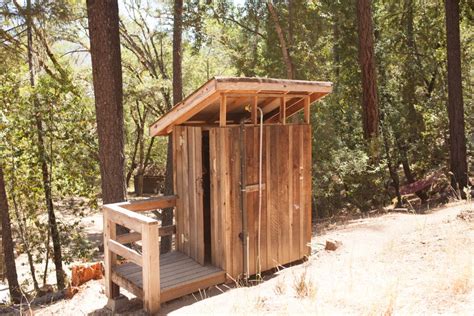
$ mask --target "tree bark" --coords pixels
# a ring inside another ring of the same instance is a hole
[[[15,189],[15,166],[14,159],[12,159],[12,166],[11,183],[12,191],[11,198],[13,203],[13,207],[15,214],[18,226],[18,230],[20,238],[23,243],[25,252],[27,256],[29,266],[34,288],[37,293],[39,292],[39,287],[36,276],[36,269],[35,271],[33,256],[31,252],[31,248],[29,242],[29,238],[28,233],[26,229],[26,220],[24,214],[20,214],[20,212],[16,197],[14,187]]]
[[[147,151],[145,157],[144,164],[145,170],[148,165],[149,165],[151,157],[151,154],[153,147],[155,139],[156,138],[151,138],[151,139],[148,145]]]
[[[136,176],[135,186],[135,193],[140,197],[143,193],[143,183],[145,167],[144,163],[145,157],[145,147],[144,132],[146,123],[146,119],[148,115],[149,109],[145,108],[142,113],[140,109],[140,104],[138,100],[135,100],[136,106],[136,116],[132,111],[131,115],[134,122],[136,126],[137,138],[136,147],[138,144],[138,150],[135,146],[135,149],[133,157],[133,160],[135,163],[137,151],[138,153],[138,160]]]
[[[406,141],[411,142],[417,142],[420,138],[420,133],[423,131],[424,127],[423,117],[417,111],[415,107],[416,101],[416,87],[417,79],[416,62],[415,58],[416,54],[414,28],[414,23],[413,19],[414,15],[413,8],[413,0],[405,0],[404,6],[405,8],[405,16],[404,20],[406,35],[406,55],[403,68],[404,70],[403,80],[402,101],[406,111],[406,118],[410,128],[406,129],[408,133]]]
[[[119,202],[125,199],[126,193],[124,171],[124,129],[122,95],[123,97],[122,82],[121,55],[120,46],[118,4],[116,0],[87,0],[87,7],[91,56],[92,62],[97,128],[99,143],[99,154],[101,177],[102,198],[104,204]]]
[[[142,125],[139,132],[140,133],[139,138],[140,136],[139,143],[139,160],[137,172],[137,185],[136,192],[138,196],[144,195],[143,194],[143,184],[145,167],[144,164],[144,154],[145,156],[144,149],[144,126]]]
[[[359,39],[359,62],[361,70],[362,82],[362,112],[364,135],[365,139],[371,139],[377,137],[379,132],[379,113],[377,91],[377,86],[374,47],[373,32],[371,6],[371,0],[357,0],[358,33]]]
[[[61,290],[65,288],[65,273],[62,266],[62,254],[60,237],[56,219],[52,197],[51,178],[48,167],[48,160],[46,156],[45,142],[43,137],[44,133],[40,104],[34,93],[32,99],[34,107],[37,138],[37,144],[39,160],[41,166],[43,187],[48,215],[48,222],[53,244],[53,260],[55,265],[57,284],[58,289]],[[35,76],[32,53],[33,49],[32,34],[31,0],[27,0],[27,10],[26,14],[27,28],[27,52],[29,71],[29,78],[31,87],[34,89],[35,85]]]
[[[138,129],[137,131],[137,135],[135,139],[133,152],[132,156],[130,160],[130,166],[128,171],[126,175],[126,181],[125,183],[127,188],[129,185],[129,183],[134,171],[135,171],[136,167],[137,167],[136,158],[137,153],[139,144],[139,140]]]
[[[387,163],[387,167],[389,171],[390,176],[392,179],[393,183],[393,187],[394,187],[397,200],[397,207],[401,207],[402,205],[402,200],[400,192],[400,184],[399,177],[397,171],[397,166],[394,166],[390,152],[390,149],[388,141],[388,136],[386,132],[385,133],[385,128],[382,128],[382,134],[384,146],[386,154]]]
[[[292,56],[294,45],[295,44],[294,39],[294,33],[295,35],[294,28],[294,16],[296,11],[297,13],[297,9],[295,12],[295,4],[294,0],[288,0],[288,45],[289,55]]]
[[[334,37],[332,44],[333,62],[334,64],[332,68],[334,69],[335,81],[337,83],[339,82],[340,74],[341,62],[340,43],[339,45],[340,37],[339,14],[338,10],[335,10],[332,23],[333,23],[333,39]],[[336,94],[338,89],[339,84],[335,84],[333,87],[334,91],[333,93]]]
[[[449,121],[450,143],[450,169],[452,173],[451,182],[454,188],[459,190],[463,198],[467,198],[463,190],[468,184],[466,146],[465,132],[464,113],[462,90],[461,59],[460,37],[459,16],[459,0],[445,0],[446,22],[447,44],[448,94],[448,100],[447,104]]]
[[[182,101],[183,94],[182,79],[182,40],[183,18],[183,0],[175,0],[174,5],[173,41],[173,103],[176,104]],[[173,162],[172,152],[173,154],[172,140],[171,135],[168,139],[165,184],[164,195],[170,195],[174,193],[173,182],[173,167],[172,160]],[[162,211],[162,226],[173,225],[173,208],[169,208]],[[161,238],[160,251],[161,253],[165,253],[171,251],[171,236],[165,236]]]
[[[277,13],[271,1],[267,1],[266,4],[273,22],[275,26],[275,29],[277,33],[283,58],[286,68],[287,75],[287,79],[294,79],[295,76],[293,64],[288,45],[283,32]]]
[[[0,281],[4,282],[6,275],[6,270],[4,253],[3,244],[3,236],[2,225],[0,224]],[[0,211],[0,222],[1,224],[2,219],[2,215]]]
[[[14,249],[11,228],[10,216],[6,192],[3,172],[3,168],[0,164],[0,207],[1,227],[1,231],[3,254],[5,261],[6,275],[8,282],[11,299],[14,303],[18,303],[22,300],[22,295],[18,280],[15,262]]]
[[[183,95],[182,72],[182,40],[183,18],[183,0],[174,0],[174,13],[173,36],[173,104],[176,104],[182,101]]]

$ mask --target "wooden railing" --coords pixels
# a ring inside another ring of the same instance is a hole
[[[140,212],[173,207],[176,205],[176,196],[165,196],[157,198],[137,201],[103,205],[104,228],[104,257],[106,293],[107,297],[113,300],[119,296],[119,286],[127,287],[126,282],[115,277],[113,271],[114,266],[117,265],[117,255],[142,267],[142,275],[143,287],[141,294],[144,304],[144,310],[152,314],[157,312],[160,307],[160,286],[159,237],[174,234],[176,233],[176,226],[159,227],[159,222],[156,220],[139,213]],[[126,245],[141,240],[142,253],[140,253]],[[130,229],[129,233],[117,235],[117,224]],[[126,288],[133,292],[134,289]]]

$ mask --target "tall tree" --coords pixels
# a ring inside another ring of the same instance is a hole
[[[183,0],[175,0],[173,14],[174,18],[173,31],[173,103],[176,104],[182,101],[183,94],[182,71],[182,40],[183,18]],[[166,167],[165,188],[165,195],[169,195],[173,193],[173,189],[172,142],[171,137],[168,138]],[[165,209],[162,215],[162,226],[173,225],[173,209]],[[166,236],[161,238],[161,253],[165,253],[171,251],[171,236]]]
[[[414,0],[405,0],[403,4],[404,14],[402,21],[405,27],[405,54],[404,59],[403,68],[402,106],[406,122],[408,128],[404,129],[402,135],[397,135],[398,148],[400,152],[400,160],[402,164],[405,177],[408,183],[414,183],[416,179],[409,162],[408,153],[410,145],[416,144],[420,139],[424,124],[422,115],[416,110],[415,105],[417,103],[416,96],[416,85],[418,80],[416,68],[417,48],[416,50],[414,27]],[[423,203],[427,201],[428,195],[423,191],[419,191],[415,194],[420,198]]]
[[[462,197],[465,198],[465,194],[462,189],[467,186],[468,182],[467,168],[466,145],[465,133],[464,110],[462,91],[461,60],[459,13],[459,0],[445,0],[446,27],[447,39],[448,89],[448,100],[447,104],[449,121],[450,142],[450,169],[452,173],[452,184],[454,188],[458,188],[461,192]]]
[[[417,52],[415,40],[414,23],[414,0],[405,0],[403,6],[404,10],[403,23],[405,27],[405,54],[403,66],[403,78],[402,99],[403,105],[406,109],[406,118],[410,126],[408,141],[413,142],[418,140],[423,129],[423,117],[416,111],[415,104],[417,103],[416,96],[416,87],[419,77],[417,77],[416,60]]]
[[[291,56],[289,47],[286,39],[279,19],[276,10],[271,1],[267,1],[266,4],[272,20],[274,24],[275,30],[277,33],[282,54],[283,58],[286,68],[287,75],[287,79],[294,79],[295,75],[293,62]],[[292,17],[290,17],[290,42],[293,34],[292,31]],[[291,7],[291,2],[290,5]]]
[[[41,166],[43,187],[48,215],[48,222],[53,244],[53,260],[55,265],[57,284],[58,289],[61,290],[65,288],[65,273],[62,266],[62,254],[60,237],[55,214],[52,196],[51,176],[49,171],[47,154],[44,136],[45,132],[43,127],[43,123],[41,105],[34,92],[32,95],[32,101],[34,108],[34,118],[36,126],[37,141],[37,145],[39,160]],[[31,0],[27,0],[26,16],[27,28],[27,53],[30,85],[33,90],[35,87],[35,71],[33,63],[33,26]]]
[[[123,98],[122,83],[121,54],[120,46],[119,25],[118,4],[116,0],[87,0],[87,7],[91,56],[92,62],[97,128],[99,143],[99,156],[101,176],[102,199],[104,204],[117,202],[125,200],[124,153],[124,129],[122,96]]]
[[[174,18],[173,31],[173,104],[176,104],[182,101],[183,95],[182,67],[182,42],[183,20],[183,0],[175,0],[173,14]]]
[[[358,26],[359,48],[359,62],[361,70],[362,82],[362,111],[364,135],[365,139],[370,139],[378,135],[379,117],[379,113],[377,91],[377,86],[374,48],[373,31],[371,5],[371,0],[357,0],[357,14]]]
[[[3,252],[5,260],[6,272],[9,288],[10,295],[13,302],[18,303],[21,301],[22,295],[18,281],[17,273],[15,263],[14,251],[9,210],[7,198],[3,173],[3,168],[0,164],[0,212],[2,240]]]

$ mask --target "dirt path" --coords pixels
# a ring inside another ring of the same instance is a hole
[[[266,281],[255,287],[226,289],[225,285],[219,287],[224,293],[215,288],[194,296],[188,296],[163,305],[161,312],[179,315],[212,314],[218,315],[227,314],[340,314],[374,315],[387,314],[444,314],[471,315],[474,308],[474,267],[473,263],[474,245],[474,203],[463,204],[449,206],[425,215],[399,214],[389,214],[374,218],[353,221],[317,236],[312,241],[314,253],[306,263],[282,270]],[[55,314],[78,315],[92,313],[103,314],[106,300],[101,282],[90,282],[72,300],[60,302],[36,311],[36,315],[51,315]],[[325,251],[322,246],[328,237],[342,242],[342,246],[334,252]],[[470,220],[458,218],[459,213],[470,211]]]

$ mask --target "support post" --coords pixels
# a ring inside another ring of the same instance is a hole
[[[257,120],[258,115],[257,114],[258,101],[258,97],[256,94],[253,98],[253,102],[251,110],[251,118],[252,124],[257,125],[258,123],[258,118]]]
[[[105,291],[109,301],[108,306],[111,300],[117,299],[120,295],[120,289],[117,284],[113,283],[111,275],[112,273],[112,269],[116,263],[117,255],[110,251],[108,245],[108,240],[116,240],[116,224],[110,220],[108,210],[105,208],[103,208],[103,214],[104,236],[104,254],[105,276]]]
[[[281,122],[284,126],[286,123],[286,98],[284,95],[283,97],[281,97],[280,108],[279,115],[280,113],[279,119],[280,117],[280,124]]]
[[[220,115],[219,126],[222,127],[226,126],[226,122],[227,106],[227,96],[224,94],[221,95],[220,106]]]
[[[158,222],[153,223],[142,224],[142,256],[143,264],[142,268],[143,292],[144,297],[143,302],[145,311],[150,314],[156,314],[160,308],[160,284],[159,239],[159,229]]]
[[[304,121],[306,124],[310,124],[310,97],[308,96],[304,98]]]

